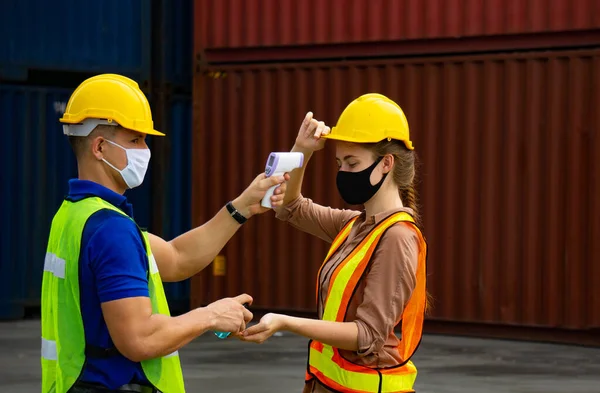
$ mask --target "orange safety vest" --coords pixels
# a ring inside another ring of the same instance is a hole
[[[422,234],[408,213],[401,212],[393,214],[378,224],[342,262],[333,272],[324,306],[323,320],[344,322],[348,306],[356,287],[369,264],[372,255],[385,231],[396,223],[404,222],[416,229],[419,239],[419,257],[416,275],[417,279],[416,286],[401,316],[402,326],[402,336],[397,349],[405,363],[389,368],[372,368],[350,362],[341,356],[338,349],[323,343],[311,340],[309,347],[309,357],[306,381],[308,382],[315,378],[321,383],[332,390],[344,393],[389,393],[412,392],[417,373],[416,368],[410,360],[421,340],[426,302],[426,244]],[[324,265],[347,238],[357,217],[354,217],[335,238],[318,275],[317,282],[317,299],[319,291],[319,278]]]

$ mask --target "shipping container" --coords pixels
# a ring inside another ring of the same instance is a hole
[[[175,89],[190,95],[192,87],[193,53],[193,30],[192,26],[193,20],[193,0],[163,0],[153,3],[153,12],[155,25],[152,31],[156,33],[153,39],[153,49],[156,53],[155,61],[152,67],[159,72],[158,88],[163,88]]]
[[[67,138],[62,134],[62,127],[58,120],[63,114],[72,89],[1,85],[0,90],[0,108],[3,120],[2,133],[5,138],[1,154],[2,164],[1,181],[5,188],[2,197],[3,207],[0,252],[0,320],[22,318],[27,307],[38,307],[40,303],[42,270],[51,221],[68,190],[68,180],[77,177],[77,166]],[[125,193],[134,208],[134,217],[140,226],[170,239],[188,230],[191,224],[190,210],[191,110],[191,97],[182,96],[174,98],[169,104],[170,125],[166,131],[171,153],[167,162],[152,161],[142,185]],[[177,283],[165,283],[165,289],[170,306],[176,311],[186,310],[189,306],[189,281]],[[152,172],[165,168],[171,185],[165,189],[159,189],[152,183]],[[165,206],[153,205],[156,193],[167,193]],[[163,216],[164,228],[153,228],[152,219],[155,214]],[[156,143],[155,137],[150,137],[146,139],[151,150]]]
[[[241,61],[263,61],[268,59],[331,58],[339,57],[452,52],[472,52],[478,50],[506,50],[520,48],[575,46],[598,43],[600,39],[600,2],[593,0],[541,0],[533,1],[511,0],[333,0],[329,1],[307,0],[303,1],[285,0],[227,0],[221,1],[195,0],[195,51],[200,61],[218,62]]]
[[[2,213],[0,244],[0,319],[22,318],[26,306],[39,304],[41,292],[41,282],[44,259],[51,220],[61,203],[68,190],[68,180],[77,176],[76,163],[67,139],[58,120],[62,115],[71,91],[64,89],[32,88],[4,85],[0,85],[0,105],[3,141],[1,145]]]
[[[162,170],[166,179],[167,186],[162,189],[153,188],[152,195],[162,194],[163,207],[160,209],[162,216],[160,221],[162,225],[160,235],[168,241],[191,229],[191,188],[192,134],[192,103],[191,96],[173,96],[168,103],[169,110],[167,115],[168,129],[164,129],[166,136],[160,141],[166,144],[164,152],[166,159],[165,164],[158,161],[154,163],[154,171]],[[180,312],[189,310],[190,298],[190,284],[188,279],[177,283],[165,283],[164,287],[172,312]]]
[[[405,111],[421,164],[418,183],[425,234],[429,245],[428,287],[435,300],[429,320],[518,326],[575,329],[600,328],[600,246],[600,202],[598,198],[600,174],[600,114],[600,50],[583,50],[320,63],[246,65],[211,68],[197,74],[194,83],[194,117],[192,191],[193,226],[209,220],[226,202],[239,194],[263,169],[269,152],[290,150],[304,114],[309,110],[332,126],[345,106],[353,99],[367,92],[380,92],[397,101]],[[328,245],[281,222],[270,211],[247,222],[224,249],[219,264],[192,278],[192,307],[244,292],[253,295],[255,308],[313,312],[315,277]],[[303,194],[324,205],[343,207],[335,186],[336,169],[332,142],[312,158],[304,180]]]
[[[150,2],[145,0],[133,0],[124,2],[119,0],[108,0],[93,2],[70,0],[45,1],[41,0],[5,0],[0,3],[0,34],[4,43],[0,46],[0,79],[27,80],[29,71],[55,71],[93,73],[102,73],[111,72],[126,75],[135,79],[144,87],[148,82],[150,77],[151,49],[151,15]]]

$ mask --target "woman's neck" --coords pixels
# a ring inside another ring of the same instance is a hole
[[[387,211],[400,208],[404,206],[400,197],[398,190],[393,183],[392,184],[384,185],[376,194],[376,195],[364,204],[367,217],[369,217]]]

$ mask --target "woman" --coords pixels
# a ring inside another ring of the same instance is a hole
[[[414,183],[415,173],[415,154],[410,140],[407,121],[401,109],[395,102],[380,94],[365,94],[348,105],[332,130],[312,118],[312,112],[307,114],[292,150],[305,153],[304,167],[292,172],[283,206],[277,210],[277,217],[332,244],[317,277],[318,320],[291,317],[277,314],[266,314],[258,324],[247,329],[240,337],[245,341],[262,342],[281,329],[311,338],[305,392],[412,392],[417,370],[410,360],[420,341],[426,301],[425,280],[426,243],[419,229]],[[327,139],[336,140],[336,157],[338,166],[337,187],[342,198],[350,205],[364,205],[364,211],[342,210],[321,206],[302,196],[300,190],[305,168],[313,152],[321,150]],[[402,320],[401,340],[394,333],[394,328]]]

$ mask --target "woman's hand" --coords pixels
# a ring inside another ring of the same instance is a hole
[[[275,333],[285,328],[287,316],[278,314],[269,313],[262,317],[259,323],[248,328],[240,334],[236,335],[241,341],[253,342],[261,344],[264,342]]]
[[[321,136],[329,134],[330,128],[323,123],[325,122],[314,120],[312,112],[308,112],[305,117],[301,125],[295,144],[296,147],[304,151],[311,152],[317,151],[323,149],[325,145],[326,139],[321,138]]]
[[[301,318],[278,314],[269,313],[265,315],[258,324],[246,329],[242,332],[233,334],[233,336],[243,341],[259,343],[263,343],[271,336],[278,331],[284,330],[341,349],[352,351],[358,351],[358,324],[355,322],[337,322],[314,319]]]

